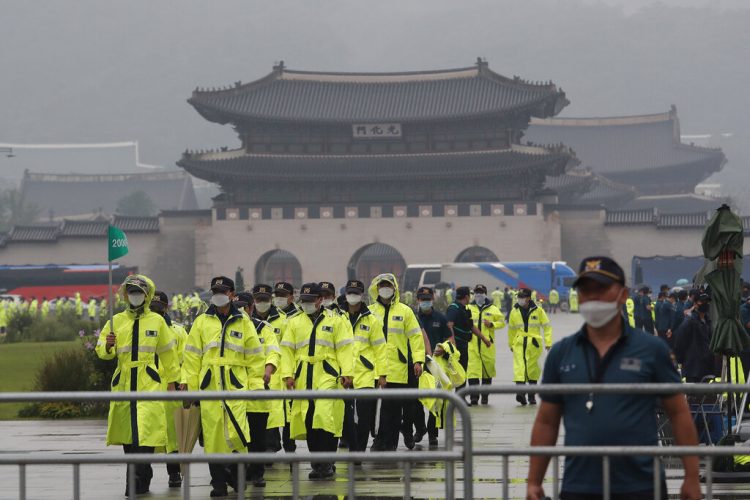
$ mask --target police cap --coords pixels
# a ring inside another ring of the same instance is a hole
[[[233,292],[235,289],[235,285],[233,280],[227,277],[223,276],[218,276],[213,278],[212,277],[210,288],[212,292],[223,292],[221,293],[229,292]]]
[[[596,256],[584,258],[579,267],[579,273],[572,287],[577,287],[584,280],[591,279],[604,285],[610,285],[616,283],[625,286],[625,277],[624,272],[620,266],[611,258],[602,256]]]
[[[272,294],[272,289],[270,285],[264,284],[256,284],[252,289],[252,294],[254,298],[270,298]]]

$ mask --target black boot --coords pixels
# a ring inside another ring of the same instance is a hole
[[[528,393],[529,404],[534,405],[536,405],[537,402],[535,397],[535,393],[530,393],[532,392]],[[532,385],[536,385],[537,382],[535,381],[529,381],[529,384]]]
[[[524,393],[518,393],[516,396],[516,401],[522,405],[522,406],[526,406],[527,402]],[[522,386],[526,384],[523,382],[516,382],[516,385]]]

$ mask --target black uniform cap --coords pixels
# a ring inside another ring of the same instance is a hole
[[[163,304],[167,307],[169,303],[167,294],[165,292],[157,290],[154,294],[153,299],[152,297],[152,302],[158,302]]]
[[[238,307],[243,308],[249,305],[254,303],[253,294],[247,291],[243,291],[236,295],[235,304]]]
[[[256,284],[252,289],[252,293],[253,297],[258,298],[266,297],[270,298],[272,294],[272,290],[270,285],[262,284]]]
[[[303,284],[300,290],[300,300],[312,300],[317,299],[320,295],[320,286],[316,283],[307,283]]]
[[[532,292],[530,289],[526,288],[522,288],[518,291],[517,296],[519,298],[529,298],[532,296]]]
[[[624,272],[620,266],[612,259],[608,257],[598,256],[584,258],[579,267],[579,273],[572,287],[577,287],[583,279],[591,279],[605,285],[610,285],[614,283],[619,283],[624,286],[625,284],[625,277]]]
[[[336,296],[336,289],[332,282],[323,281],[319,283],[318,284],[321,293],[326,292],[327,292],[335,296]]]
[[[434,297],[434,292],[432,288],[428,287],[422,287],[417,290],[417,298],[420,299],[433,299]]]
[[[293,295],[294,293],[294,288],[290,283],[286,282],[277,282],[274,286],[274,291],[277,292],[284,292],[290,294],[288,295]]]
[[[220,276],[212,278],[210,288],[212,292],[226,292],[235,290],[235,285],[233,280],[227,277],[223,276]]]
[[[363,282],[358,280],[349,280],[346,285],[345,292],[348,293],[355,293],[364,294],[365,286]]]
[[[487,292],[487,288],[486,286],[481,284],[477,284],[474,288],[474,292],[477,293],[482,293],[486,294]]]

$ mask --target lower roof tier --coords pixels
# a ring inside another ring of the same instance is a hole
[[[177,164],[196,177],[219,184],[229,199],[236,202],[271,202],[275,201],[344,202],[351,200],[372,201],[466,200],[477,199],[528,199],[544,189],[544,177],[563,174],[576,160],[566,148],[551,149],[532,147],[514,146],[510,149],[479,151],[413,154],[351,155],[248,154],[243,151],[225,151],[195,154],[185,153]]]
[[[310,182],[385,180],[405,180],[458,179],[468,176],[489,178],[499,175],[520,174],[531,171],[542,171],[547,175],[561,175],[574,157],[566,148],[553,149],[513,145],[510,149],[436,153],[402,154],[332,155],[248,154],[241,150],[200,153],[185,153],[177,164],[198,178],[213,182],[251,182],[265,181]]]

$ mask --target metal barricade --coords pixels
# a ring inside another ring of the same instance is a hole
[[[513,456],[551,456],[553,481],[552,499],[559,499],[559,456],[602,456],[602,470],[603,498],[609,500],[611,495],[610,470],[610,457],[632,456],[637,455],[654,457],[654,499],[662,499],[660,457],[675,457],[692,456],[705,457],[705,498],[709,500],[713,498],[713,458],[740,454],[735,447],[678,446],[661,447],[656,446],[531,446],[514,448],[480,449],[473,450],[474,457],[491,456],[499,456],[502,460],[502,499],[509,499],[509,459]],[[523,392],[533,392],[541,395],[548,394],[631,394],[654,395],[746,393],[747,387],[735,384],[647,384],[557,384],[526,386],[522,387]],[[456,393],[463,399],[469,395],[495,394],[517,394],[520,386],[513,384],[467,386]],[[451,421],[453,409],[451,404],[446,413],[446,418]],[[746,454],[750,454],[749,447]]]
[[[214,463],[239,464],[237,498],[245,498],[245,466],[252,463],[290,463],[292,467],[292,498],[300,498],[299,463],[309,461],[400,463],[404,466],[404,498],[411,498],[411,463],[442,461],[446,463],[447,477],[445,483],[445,494],[448,499],[455,499],[454,462],[464,462],[464,481],[463,498],[473,499],[472,426],[468,407],[455,393],[441,390],[397,389],[378,390],[364,389],[357,390],[308,391],[304,390],[274,391],[106,392],[46,392],[0,393],[0,403],[37,402],[124,401],[181,401],[232,400],[359,399],[405,399],[432,398],[447,400],[451,417],[446,423],[446,451],[398,452],[326,452],[283,454],[269,453],[235,454],[168,454],[132,454],[104,457],[86,455],[78,456],[51,454],[32,456],[25,454],[0,454],[0,465],[19,465],[19,499],[26,500],[26,465],[73,465],[73,499],[80,499],[80,466],[90,464],[128,464],[128,483],[130,492],[135,492],[135,463],[186,463],[182,493],[184,499],[190,499],[190,463]],[[461,415],[463,442],[461,449],[455,449],[453,437],[453,409],[455,405]],[[356,499],[356,485],[353,466],[348,468],[348,498]]]

